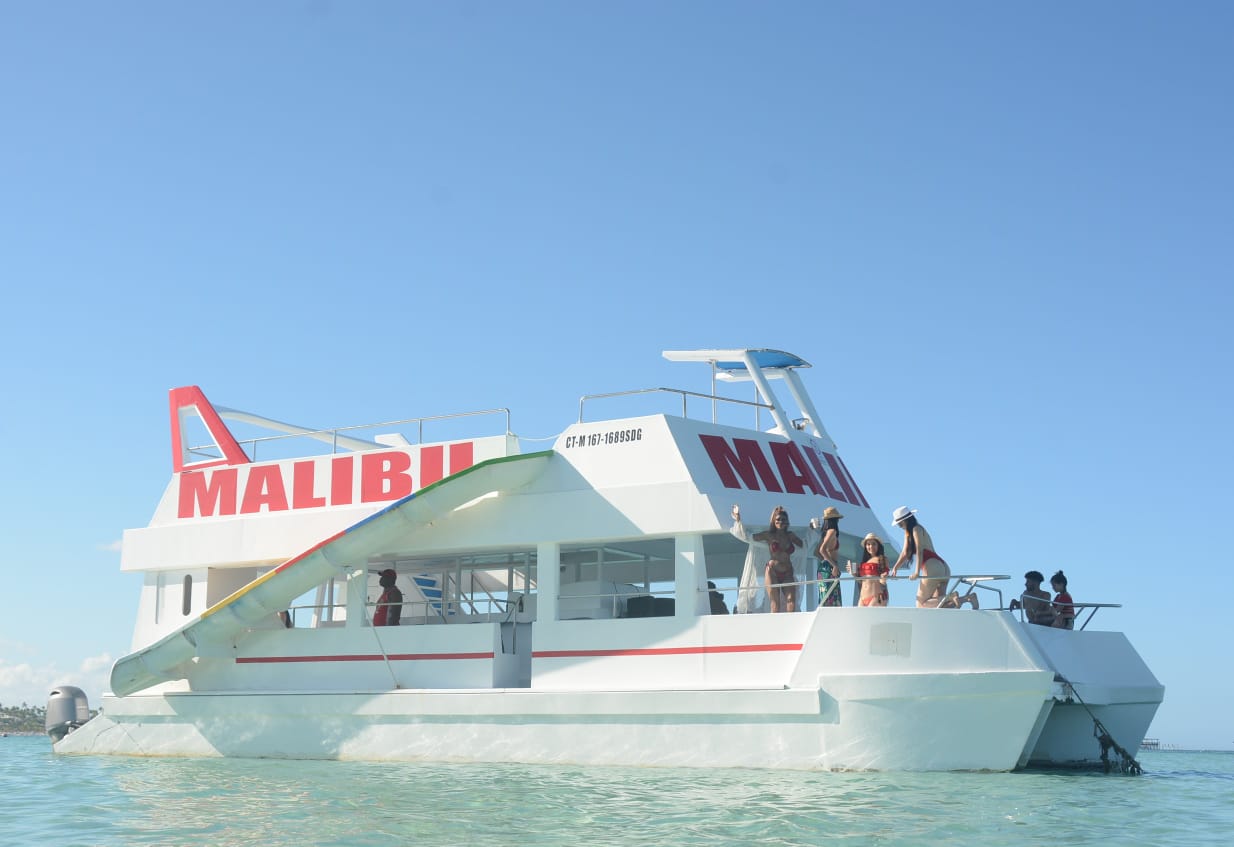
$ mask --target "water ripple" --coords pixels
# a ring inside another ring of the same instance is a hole
[[[235,847],[493,844],[578,845],[620,843],[624,845],[800,845],[835,839],[851,845],[918,845],[934,841],[967,847],[996,843],[1092,845],[1126,842],[1195,845],[1224,844],[1234,822],[1230,782],[1234,779],[1234,755],[1158,751],[1143,754],[1144,777],[1038,772],[1010,774],[893,774],[671,769],[86,757],[55,757],[43,738],[0,738],[0,847],[41,843],[89,847],[211,845]]]

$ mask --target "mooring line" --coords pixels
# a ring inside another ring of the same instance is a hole
[[[1086,710],[1094,724],[1094,735],[1101,746],[1101,759],[1105,773],[1109,773],[1111,768],[1109,757],[1109,752],[1111,748],[1122,758],[1122,763],[1119,767],[1120,772],[1127,772],[1133,775],[1140,775],[1144,772],[1137,760],[1120,745],[1113,738],[1100,720],[1078,694],[1073,683],[1060,673],[1056,672],[1058,677],[1067,685],[1073,698]]]

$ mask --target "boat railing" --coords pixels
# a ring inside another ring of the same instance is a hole
[[[334,610],[345,610],[345,604],[339,603],[314,603],[306,604],[291,605],[285,610],[288,616],[286,626],[291,629],[297,627],[297,617],[299,612],[314,613],[319,617],[315,626],[341,625],[341,618],[336,621],[334,617]]]
[[[370,602],[365,603],[369,621],[379,607],[398,605],[402,607],[401,621],[411,624],[458,621],[509,620],[512,612],[518,610],[522,595],[515,595],[509,598],[489,596],[469,598],[463,603],[450,599],[405,599],[401,604]],[[316,623],[301,628],[322,628],[343,625],[345,618],[334,614],[336,610],[346,611],[346,605],[341,603],[323,604],[312,603],[289,606],[287,610],[289,628],[296,628],[299,613],[317,614]]]
[[[944,596],[951,599],[950,603],[941,605],[937,608],[958,608],[968,596],[974,593],[976,589],[988,591],[997,596],[998,602],[996,606],[987,606],[987,608],[1002,608],[1003,595],[1000,589],[982,584],[989,581],[1010,579],[1009,575],[972,574],[966,575],[953,575],[948,578],[948,590],[944,592]],[[800,587],[821,586],[827,585],[830,591],[841,591],[840,584],[848,582],[860,583],[885,580],[889,582],[907,580],[908,576],[855,576],[842,574],[835,577],[817,578],[785,583],[779,583],[780,587]],[[740,598],[742,592],[753,593],[764,590],[764,586],[760,584],[730,589],[700,589],[700,593],[715,590],[723,594],[735,591]],[[961,586],[968,586],[967,592],[961,595],[959,591]]]
[[[1100,608],[1121,608],[1121,604],[1099,603],[1080,603],[1074,602],[1068,605],[1070,605],[1077,610],[1077,619],[1082,610],[1086,609],[1090,610],[1079,629],[1084,630]]]
[[[406,599],[400,604],[383,604],[376,602],[365,603],[371,614],[382,605],[402,605],[400,621],[409,625],[433,623],[505,621],[509,619],[511,608],[517,608],[517,598],[506,599],[494,596],[481,597],[469,597],[462,601],[455,599]]]
[[[1080,624],[1077,627],[1074,623],[1072,628],[1083,631],[1101,608],[1121,608],[1121,604],[1105,603],[1088,603],[1078,602],[1062,603],[1040,598],[1025,592],[1014,599],[1016,606],[1010,611],[1018,611],[1021,622],[1030,623],[1036,623],[1028,618],[1028,607],[1037,606],[1050,606],[1054,611],[1069,606],[1075,611],[1074,621]],[[1088,609],[1088,614],[1080,621],[1083,611]],[[1043,626],[1051,626],[1053,622],[1037,624]]]
[[[944,596],[950,598],[954,595],[954,604],[958,606],[963,604],[968,597],[973,596],[975,600],[979,596],[974,593],[978,589],[990,592],[998,597],[998,602],[996,608],[1001,609],[1003,605],[1003,592],[995,586],[988,586],[983,583],[998,580],[1010,580],[1010,575],[952,575],[951,579],[953,582]],[[962,596],[959,592],[962,586],[967,586],[967,590]]]
[[[509,621],[521,610],[528,595],[534,600],[535,594],[515,593],[505,598],[485,592],[468,596],[465,600],[447,599],[405,599],[402,604],[401,622],[407,625],[456,622]],[[1003,605],[1003,591],[984,583],[1010,579],[1007,575],[966,574],[950,576],[946,596],[952,600],[938,608],[960,608],[968,596],[979,590],[997,595],[997,604],[977,603],[972,608],[1018,611],[1021,622],[1028,622],[1024,602],[1025,598],[1056,606],[1071,605],[1076,611],[1077,630],[1084,630],[1099,610],[1105,608],[1121,608],[1121,604],[1076,602],[1060,604],[1023,594],[1019,595],[1016,609]],[[654,603],[657,598],[674,599],[678,593],[673,589],[653,590],[628,584],[625,590],[568,595],[561,600],[597,600],[609,602],[608,616],[612,618],[650,617],[671,615],[670,605]],[[904,581],[908,576],[867,577],[842,575],[833,578],[810,579],[781,584],[786,588],[810,588],[816,585],[846,595],[840,586],[844,583],[860,583],[873,580]],[[296,626],[297,613],[303,611],[320,614],[327,610],[345,609],[345,604],[306,604],[288,607],[291,627]],[[752,586],[712,587],[698,589],[698,594],[734,595],[739,598],[743,592],[754,593],[764,589],[761,584]],[[343,622],[323,617],[316,626],[338,626]],[[382,603],[366,602],[369,618]],[[648,600],[655,611],[641,611]],[[640,611],[632,614],[630,607],[631,599]],[[960,594],[961,587],[967,587],[967,592]]]
[[[679,396],[681,404],[681,416],[688,419],[688,402],[691,397],[711,401],[713,423],[717,422],[719,403],[753,408],[755,412],[755,428],[760,428],[760,414],[762,410],[770,410],[774,408],[769,404],[716,395],[663,387],[656,387],[599,394],[584,395],[579,402],[578,423],[585,423],[584,409],[587,401],[661,393]]]
[[[293,440],[307,438],[331,444],[331,453],[350,452],[358,448],[392,446],[373,437],[356,439],[356,432],[365,431],[398,429],[398,434],[409,445],[424,443],[424,425],[445,421],[492,415],[505,415],[504,435],[512,435],[509,408],[497,408],[349,426],[318,429],[303,428],[284,425],[290,431],[276,435],[237,439],[237,443],[244,449],[252,461],[258,461],[258,450],[289,444]],[[217,458],[217,448],[212,444],[188,447],[189,454],[201,457]],[[406,430],[414,429],[415,441],[408,441]]]

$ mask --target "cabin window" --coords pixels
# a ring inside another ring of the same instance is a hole
[[[615,541],[600,545],[563,546],[560,553],[561,570],[558,612],[560,620],[664,616],[672,616],[675,608],[674,540],[670,538]]]
[[[190,615],[192,594],[192,579],[191,575],[186,574],[183,581],[182,596],[182,615],[186,616]]]

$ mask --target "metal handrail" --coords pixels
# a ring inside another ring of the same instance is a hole
[[[782,583],[776,585],[781,588],[791,588],[832,583],[837,584],[831,591],[838,590],[838,582],[852,582],[857,583],[875,580],[900,581],[910,579],[906,576],[872,576],[864,577],[841,574],[837,576]],[[993,608],[1002,608],[1003,595],[1001,590],[979,584],[986,581],[1011,579],[1008,575],[973,574],[975,575],[951,575],[947,581],[955,580],[955,588],[962,584],[971,586],[966,596],[977,588],[993,592],[998,595],[998,606]],[[730,591],[736,592],[739,598],[742,592],[755,592],[766,589],[764,585],[742,586],[738,585],[731,588],[704,589],[709,592],[715,590],[723,594]]]
[[[689,397],[694,397],[752,407],[770,410],[774,407],[768,404],[742,400],[716,395],[663,387],[658,387],[599,394],[584,395],[580,398],[578,423],[584,423],[584,406],[587,400],[592,400],[661,392],[680,395],[682,402],[682,418],[688,418],[687,402]],[[713,422],[715,422],[714,406],[713,408]]]
[[[442,601],[424,600],[404,600],[402,604],[366,602],[365,607],[371,609],[383,605],[402,605],[405,611],[403,619],[419,618],[426,621],[431,617],[440,618],[444,623],[450,614],[449,608],[458,601]],[[878,580],[899,581],[908,580],[908,576],[851,576],[842,574],[834,577],[779,583],[777,587],[792,588],[834,583],[832,590],[839,590],[839,583]],[[990,610],[1004,610],[1002,590],[980,584],[987,581],[1010,579],[1007,575],[976,574],[972,575],[951,575],[949,582],[954,580],[956,589],[960,585],[970,585],[970,593],[977,588],[996,593],[999,599],[998,605]],[[677,596],[677,591],[670,589],[654,591],[640,589],[636,595],[617,592],[569,595],[561,599],[611,599],[613,603],[612,613],[616,618],[618,599],[640,596]],[[1084,630],[1094,617],[1098,610],[1104,608],[1121,608],[1121,604],[1073,602],[1069,604],[1043,600],[1033,596],[1031,599],[1057,607],[1070,605],[1077,610],[1076,620],[1080,621],[1082,610],[1090,610],[1076,630]],[[486,592],[487,596],[479,599],[495,609],[496,613],[509,615],[528,594],[523,594],[516,598],[500,598]],[[698,588],[696,594],[709,594],[714,591],[723,595],[733,591],[739,598],[742,592],[755,592],[766,589],[764,585],[736,586],[721,588]],[[287,609],[294,627],[296,611],[304,609],[346,609],[345,603],[292,605]],[[1020,612],[1019,620],[1026,623],[1023,601],[1028,595],[1022,593],[1018,598],[1021,602],[1018,609],[1005,609]],[[407,608],[424,606],[423,614],[416,614]],[[471,604],[479,615],[478,608],[473,597]],[[434,608],[434,603],[441,603],[439,608]]]
[[[994,592],[998,597],[998,604],[997,608],[1001,609],[1003,605],[1003,594],[1001,590],[995,587],[982,585],[983,582],[995,580],[1008,580],[1012,578],[1008,575],[983,575],[953,575],[949,578],[955,580],[955,585],[943,596],[949,596],[952,591],[958,592],[960,585],[969,585],[969,590],[960,599],[966,598],[978,588]]]
[[[448,622],[451,615],[457,612],[466,617],[473,614],[478,615],[505,614],[508,606],[516,602],[507,599],[491,597],[481,598],[481,602],[489,604],[491,611],[481,612],[475,602],[468,603],[472,611],[467,612],[457,600],[406,599],[400,603],[382,603],[375,601],[365,603],[366,608],[398,605],[403,607],[404,612],[400,617],[405,620],[417,618],[427,621],[431,618],[439,618],[444,622]],[[423,613],[408,611],[408,607],[415,609],[424,607]]]
[[[423,443],[423,428],[425,423],[451,419],[505,413],[505,435],[511,435],[510,408],[489,409],[367,424],[317,429],[306,429],[302,432],[256,437],[238,441],[239,445],[252,445],[252,457],[255,461],[259,444],[309,437],[316,435],[329,435],[332,439],[332,453],[339,453],[338,435],[356,430],[384,428],[415,424],[417,432],[417,443]],[[189,454],[214,457],[217,449],[213,443],[188,447]]]
[[[1023,592],[1017,599],[1019,603],[1017,609],[1008,609],[1020,612],[1020,621],[1031,623],[1031,621],[1025,621],[1025,598],[1031,599],[1033,602],[1047,605],[1054,609],[1070,606],[1077,611],[1074,620],[1079,621],[1081,610],[1090,609],[1089,614],[1078,627],[1072,626],[1078,630],[1083,631],[1094,617],[1098,610],[1102,608],[1121,608],[1121,604],[1105,603],[1085,603],[1073,601],[1069,603],[1046,600]]]
[[[342,603],[323,603],[321,604],[307,604],[288,606],[285,611],[288,613],[291,623],[291,627],[295,628],[296,612],[300,610],[346,609],[346,605]]]
[[[1091,609],[1088,616],[1079,628],[1081,630],[1085,629],[1088,624],[1095,615],[1097,610],[1101,608],[1121,608],[1121,604],[1095,603],[1079,603],[1073,602],[1069,605],[1076,609]],[[1059,604],[1063,606],[1069,604]]]

